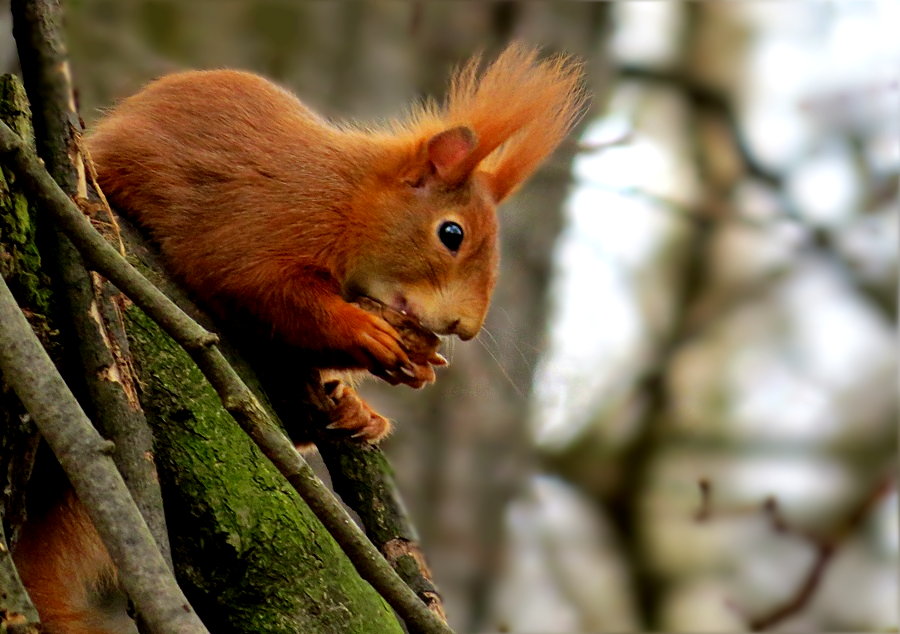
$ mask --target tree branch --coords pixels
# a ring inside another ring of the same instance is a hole
[[[88,265],[111,281],[188,352],[218,394],[226,409],[298,492],[348,555],[362,577],[372,584],[413,630],[423,632],[451,632],[449,628],[419,600],[372,545],[286,437],[276,426],[269,415],[225,358],[217,344],[218,338],[196,323],[135,269],[101,236],[28,151],[22,141],[4,124],[0,129],[0,151],[36,202],[45,208],[75,245]]]
[[[88,272],[74,246],[51,222],[53,238],[50,248],[44,250],[59,297],[64,298],[66,321],[60,320],[60,328],[67,337],[67,349],[76,350],[82,371],[78,378],[86,389],[85,407],[101,432],[115,443],[113,458],[164,557],[171,567],[171,557],[161,493],[152,452],[152,436],[139,402],[120,311],[105,291],[106,281]],[[16,0],[12,3],[13,27],[26,91],[32,104],[36,146],[51,176],[69,196],[77,200],[86,200],[88,189],[84,159],[79,140],[81,126],[76,107],[62,29],[62,11],[57,0]]]
[[[750,175],[775,189],[780,189],[784,178],[761,164],[753,153],[739,125],[733,104],[722,91],[698,81],[689,75],[677,71],[660,69],[628,64],[623,64],[616,69],[621,78],[665,85],[680,90],[696,109],[709,111],[722,118],[730,131],[736,149]]]
[[[331,475],[334,488],[346,504],[356,512],[365,527],[367,535],[404,581],[432,611],[446,622],[446,617],[439,592],[434,583],[419,542],[419,538],[397,490],[388,460],[378,447],[322,434],[315,443]]]
[[[625,64],[617,68],[621,78],[668,86],[680,91],[694,107],[714,114],[723,120],[733,141],[734,146],[749,175],[776,190],[782,190],[785,180],[783,175],[764,166],[753,151],[742,130],[733,104],[725,93],[695,79],[688,74],[672,70],[656,69],[637,65]],[[835,246],[832,233],[807,223],[786,197],[781,197],[786,217],[801,224],[810,235],[810,245],[812,249],[821,251],[846,272],[848,279],[859,293],[892,322],[897,320],[897,306],[895,289],[875,288],[860,278],[851,265]],[[735,219],[752,226],[765,227],[768,223],[732,215]],[[649,195],[639,191],[625,192],[644,197]],[[678,210],[677,206],[669,205],[665,207]]]
[[[876,504],[896,486],[896,472],[892,467],[887,474],[880,477],[863,495],[840,520],[836,529],[831,534],[818,536],[811,534],[792,525],[781,514],[775,499],[771,498],[765,502],[765,512],[769,516],[773,529],[779,533],[793,535],[809,543],[815,554],[813,561],[795,591],[782,602],[769,610],[746,620],[751,631],[767,630],[805,609],[815,595],[835,555],[848,539],[855,534]]]
[[[159,634],[207,632],[177,585],[150,532],[109,455],[111,447],[95,430],[37,339],[6,285],[4,281],[0,285],[0,371],[28,411],[32,414],[41,433],[61,464],[120,572],[121,583],[152,631]],[[59,194],[68,201],[60,189]]]
[[[762,505],[751,509],[744,508],[725,510],[724,514],[733,515],[761,511],[767,519],[772,531],[780,535],[792,537],[808,544],[814,553],[813,561],[795,589],[782,601],[768,610],[755,616],[744,616],[750,631],[761,631],[770,629],[802,611],[810,604],[822,582],[832,561],[839,550],[858,530],[873,509],[896,485],[896,469],[892,466],[874,482],[838,521],[835,528],[827,534],[814,533],[797,526],[785,517],[776,498],[769,496]],[[712,485],[709,480],[703,479],[699,482],[701,498],[701,505],[694,518],[699,522],[711,521],[724,513],[714,506]]]
[[[29,205],[25,196],[18,188],[13,175],[4,169],[0,169],[0,269],[0,276],[4,277],[45,345],[52,344],[52,328],[48,321],[49,313],[49,292],[47,278],[41,274],[40,259],[34,244],[36,229],[34,221],[35,209]],[[40,436],[20,402],[6,389],[0,375],[0,513],[9,548],[15,548],[21,528],[27,516],[25,501],[27,485],[31,477],[39,443]],[[28,101],[20,82],[12,75],[0,76],[0,118],[25,139],[33,139]]]

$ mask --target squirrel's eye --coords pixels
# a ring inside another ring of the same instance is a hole
[[[438,236],[442,243],[452,252],[457,252],[463,240],[464,234],[462,227],[458,224],[452,221],[448,221],[441,224],[438,230]]]

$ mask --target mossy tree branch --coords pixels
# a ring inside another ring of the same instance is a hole
[[[15,546],[26,517],[26,489],[32,473],[40,437],[26,410],[5,383],[0,372],[0,520],[0,631],[28,633],[37,632],[38,615],[11,559],[10,552]],[[0,168],[0,276],[6,280],[45,345],[52,343],[47,319],[49,298],[48,282],[41,272],[40,256],[34,244],[35,228],[33,209],[17,186],[14,175]],[[28,102],[20,83],[11,76],[0,76],[0,119],[17,131],[23,139],[33,140]]]
[[[302,499],[222,407],[220,399],[187,354],[135,305],[127,310],[128,333],[141,381],[140,398],[154,431],[157,462],[159,467],[178,580],[211,631],[254,634],[321,633],[342,632],[360,634],[370,632],[399,633],[402,629],[391,609],[360,576]]]

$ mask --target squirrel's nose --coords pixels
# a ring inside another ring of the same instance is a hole
[[[471,339],[476,335],[479,328],[477,326],[473,328],[467,324],[463,326],[461,319],[456,319],[447,326],[447,334],[456,334],[461,340],[466,341]]]

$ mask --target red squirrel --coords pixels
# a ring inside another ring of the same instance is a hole
[[[386,320],[354,303],[366,297],[415,319],[425,330],[469,340],[478,333],[485,319],[498,268],[497,207],[525,181],[571,130],[585,103],[580,66],[564,55],[540,61],[536,49],[514,43],[484,70],[476,57],[455,74],[443,106],[430,102],[414,107],[406,117],[380,126],[329,123],[286,90],[255,74],[231,70],[195,71],[163,76],[115,107],[99,121],[86,140],[103,191],[113,206],[143,227],[158,244],[170,270],[219,317],[238,307],[269,327],[274,338],[308,352],[318,368],[330,370],[366,370],[390,382],[419,387],[431,377],[429,365],[442,363],[437,355],[424,362],[411,360],[400,335]],[[39,590],[35,597],[50,632],[76,633],[90,629],[75,622],[84,598],[49,597]],[[368,410],[365,420],[353,422],[365,440],[376,441],[390,429],[387,420]],[[27,566],[25,583],[48,584],[47,574],[30,582]]]
[[[428,374],[411,361],[396,330],[382,318],[355,305],[353,299],[366,296],[416,319],[425,330],[471,339],[484,322],[498,267],[496,206],[523,183],[569,131],[584,105],[580,67],[563,56],[539,62],[536,50],[513,43],[481,74],[476,58],[455,75],[444,106],[428,103],[415,107],[407,117],[378,127],[329,123],[288,92],[256,74],[226,70],[179,73],[157,80],[113,109],[96,126],[86,141],[103,191],[114,206],[148,230],[159,245],[169,267],[214,313],[227,314],[238,308],[270,327],[274,337],[311,354],[317,367],[340,370],[365,369],[390,382],[421,386]],[[361,435],[375,441],[389,430],[389,422],[373,413],[371,420],[358,421]]]

